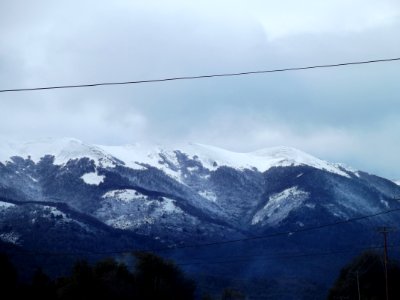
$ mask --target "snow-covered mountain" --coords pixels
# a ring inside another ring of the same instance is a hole
[[[54,155],[54,165],[65,165],[70,159],[88,158],[94,161],[97,167],[114,167],[121,164],[132,169],[142,169],[148,166],[155,167],[179,180],[181,175],[177,170],[180,166],[180,156],[184,155],[201,163],[204,168],[215,170],[221,166],[225,166],[237,169],[256,169],[260,172],[264,172],[273,167],[294,166],[305,165],[349,177],[348,172],[343,166],[326,162],[294,148],[286,147],[274,147],[246,153],[239,153],[208,145],[191,143],[174,148],[144,144],[138,144],[119,146],[90,145],[74,138],[53,139],[49,138],[25,143],[0,143],[0,161],[8,161],[14,156],[19,156],[37,162],[46,155]]]
[[[3,194],[19,198],[21,194],[25,200],[58,201],[66,203],[76,210],[89,214],[115,228],[133,230],[148,234],[162,225],[171,224],[178,230],[180,226],[197,228],[203,222],[207,233],[212,227],[209,222],[216,226],[223,226],[227,230],[239,231],[281,226],[297,211],[313,209],[319,205],[337,217],[349,217],[357,213],[369,213],[380,207],[389,207],[394,192],[387,194],[388,189],[376,190],[380,194],[372,206],[365,197],[360,197],[359,190],[353,191],[347,186],[364,185],[371,190],[371,175],[319,159],[294,148],[276,147],[245,153],[239,153],[201,144],[188,144],[174,148],[145,144],[114,146],[90,145],[75,139],[66,138],[62,139],[47,139],[24,143],[1,143],[0,148],[0,170],[3,176],[0,181]],[[313,192],[323,177],[343,188],[336,189],[333,199],[319,199],[320,193]],[[386,185],[390,185],[389,181],[380,178]],[[22,186],[15,182],[25,182]],[[389,188],[396,189],[396,185]]]
[[[393,181],[395,184],[400,185],[400,180],[393,180]]]
[[[117,146],[90,145],[75,139],[46,139],[25,143],[0,142],[0,241],[25,249],[64,251],[90,252],[94,249],[143,249],[152,245],[169,246],[245,238],[285,230],[292,230],[334,222],[399,207],[400,187],[392,181],[319,159],[296,149],[285,147],[275,147],[247,153],[239,153],[201,144],[189,144],[173,147],[144,144]],[[193,250],[196,254],[221,255],[225,258],[230,255],[273,254],[284,249],[295,251],[327,250],[350,244],[361,245],[380,241],[378,236],[371,235],[371,228],[380,225],[398,224],[396,214],[387,214],[369,220],[307,235],[291,235],[280,239],[255,241],[250,244],[229,244],[213,249]],[[274,264],[262,269],[264,262],[254,261],[237,265],[239,274],[270,276],[289,276],[293,270],[281,268]],[[301,270],[302,261],[294,267],[301,276],[315,282],[327,280],[316,278],[321,261],[316,260]],[[344,260],[324,262],[331,267],[332,277]],[[176,259],[191,258],[194,252],[171,252]],[[196,271],[211,273],[219,269],[199,266]]]

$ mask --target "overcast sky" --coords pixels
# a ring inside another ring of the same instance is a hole
[[[1,0],[0,8],[0,89],[112,81],[121,81],[280,68],[394,57],[400,57],[400,0],[321,0],[239,1],[231,0],[165,1],[29,1]],[[339,162],[389,178],[400,178],[400,62],[237,77],[124,86],[0,94],[0,137],[4,139],[34,139],[44,137],[74,137],[90,143],[115,145],[145,141],[161,143],[197,142],[214,145],[237,151],[250,151],[266,147],[282,145],[295,147],[324,159]]]

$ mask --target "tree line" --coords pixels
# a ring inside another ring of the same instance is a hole
[[[42,269],[38,268],[33,275],[29,283],[19,282],[17,271],[6,254],[0,254],[0,297],[5,300],[12,299],[71,300],[85,300],[92,299],[107,300],[111,299],[120,300],[136,299],[145,300],[161,299],[166,300],[190,300],[194,299],[213,300],[243,300],[248,298],[238,290],[225,288],[219,296],[201,295],[196,291],[196,283],[187,277],[172,261],[166,260],[154,254],[145,252],[138,252],[133,254],[135,261],[135,268],[129,268],[126,264],[111,258],[102,260],[94,264],[90,264],[84,260],[80,260],[75,263],[69,275],[54,279],[45,274]],[[329,291],[327,300],[346,299],[381,300],[386,299],[386,278],[381,254],[374,252],[366,252],[354,258],[348,265],[343,267],[337,279]],[[388,299],[400,299],[400,265],[397,261],[389,260],[388,265]]]
[[[386,297],[386,278],[384,265],[384,261],[382,255],[376,252],[365,252],[355,258],[347,265],[342,268],[337,279],[328,294],[328,300],[347,299],[380,300],[393,299],[393,300],[400,299],[400,263],[394,260],[389,260],[387,266],[387,278],[388,294]]]
[[[5,300],[12,299],[71,300],[87,300],[91,299],[108,300],[126,300],[130,299],[151,300],[157,299],[170,300],[215,299],[228,300],[241,300],[246,298],[241,292],[228,288],[222,291],[221,297],[215,298],[208,295],[196,295],[196,283],[188,278],[184,274],[172,261],[166,260],[154,254],[145,252],[132,253],[135,260],[135,266],[132,270],[124,263],[111,258],[102,260],[92,265],[84,260],[80,260],[75,263],[69,276],[52,279],[39,267],[33,274],[31,282],[27,283],[19,282],[17,271],[6,254],[0,253],[0,298]]]

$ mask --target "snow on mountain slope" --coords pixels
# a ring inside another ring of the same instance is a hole
[[[20,235],[14,232],[3,232],[5,233],[0,233],[0,240],[7,243],[18,245],[19,243]]]
[[[97,147],[121,161],[128,167],[134,169],[146,169],[146,164],[162,170],[171,177],[179,181],[181,177],[179,170],[173,170],[170,165],[178,166],[178,162],[176,157],[176,153],[172,150],[158,146],[146,144],[138,144],[119,146],[111,146],[97,145]]]
[[[62,165],[73,159],[82,158],[86,157],[95,161],[96,165],[104,167],[112,166],[116,163],[115,159],[97,147],[88,145],[76,139],[70,138],[65,138],[57,139],[47,138],[34,141],[21,143],[17,142],[0,142],[0,161],[4,162],[9,160],[14,156],[19,156],[25,158],[29,158],[36,162],[46,155],[53,155],[55,158],[54,164],[58,165]]]
[[[212,146],[192,143],[173,148],[164,147],[146,144],[138,144],[118,146],[89,145],[75,139],[64,138],[60,139],[44,139],[32,142],[20,143],[0,143],[0,162],[8,161],[14,156],[29,157],[36,162],[46,155],[54,155],[56,165],[63,165],[71,159],[86,157],[95,161],[96,166],[107,167],[113,167],[121,163],[128,167],[135,169],[145,169],[148,165],[164,171],[168,175],[181,182],[181,167],[177,156],[183,154],[190,159],[200,162],[207,169],[214,170],[221,166],[226,166],[238,169],[251,169],[255,168],[259,171],[263,172],[273,167],[306,165],[343,176],[350,177],[347,173],[353,171],[337,164],[333,164],[319,159],[301,151],[290,147],[274,147],[246,153],[239,153]]]
[[[81,176],[81,178],[86,184],[93,185],[98,185],[103,182],[105,177],[104,175],[100,175],[96,172],[90,172],[92,173],[87,173]]]
[[[339,164],[332,164],[314,157],[308,154],[296,149],[288,147],[276,147],[245,153],[241,153],[230,151],[213,146],[191,143],[179,147],[175,150],[166,148],[150,146],[140,144],[124,146],[102,146],[98,145],[98,147],[109,153],[118,159],[125,162],[128,167],[135,168],[141,168],[140,163],[148,164],[163,170],[169,175],[176,178],[180,178],[179,163],[177,159],[177,151],[187,155],[191,159],[197,160],[206,168],[210,170],[214,170],[221,166],[227,166],[238,169],[250,169],[255,168],[262,172],[266,171],[272,167],[285,166],[293,166],[306,165],[320,169],[343,176],[350,177]],[[174,171],[170,165],[177,167]]]
[[[190,144],[182,149],[183,150],[198,156],[204,166],[210,169],[214,169],[218,166],[224,165],[240,169],[249,168],[257,168],[259,171],[264,172],[272,167],[285,166],[291,166],[306,165],[348,177],[350,176],[342,170],[337,164],[332,164],[314,157],[297,149],[288,147],[274,147],[246,153],[242,153],[234,152],[211,146],[200,144]]]
[[[147,198],[148,197],[132,189],[123,189],[121,190],[113,190],[106,193],[101,197],[104,198],[109,198],[125,202],[129,202],[137,200],[146,200]]]
[[[202,190],[204,191],[200,191],[199,194],[200,195],[204,198],[210,201],[215,202],[217,201],[217,197],[214,192],[210,191]]]
[[[3,209],[7,209],[11,207],[15,207],[15,204],[10,203],[6,202],[0,201],[0,211]]]
[[[180,219],[189,217],[184,215],[184,212],[177,206],[175,200],[165,197],[158,199],[150,199],[149,197],[131,189],[126,189],[124,190],[113,190],[108,192],[102,196],[101,206],[102,207],[95,212],[96,217],[103,221],[110,226],[121,229],[133,229],[156,223],[164,220],[164,222],[171,222],[175,220],[173,216]],[[169,216],[169,218],[164,217]]]
[[[395,184],[400,185],[400,180],[393,180],[393,181]]]
[[[274,195],[270,196],[268,201],[266,205],[255,214],[252,220],[252,225],[260,223],[266,223],[273,226],[277,225],[288,216],[290,212],[301,206],[305,200],[309,198],[309,193],[299,189],[298,187],[292,187]]]

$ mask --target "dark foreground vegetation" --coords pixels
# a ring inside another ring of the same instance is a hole
[[[226,288],[216,296],[204,295],[196,291],[196,285],[194,281],[186,277],[182,271],[172,262],[150,253],[139,252],[132,255],[133,260],[132,269],[125,264],[114,259],[107,259],[91,264],[83,260],[77,261],[68,276],[53,279],[48,276],[39,268],[34,273],[30,282],[20,282],[17,271],[6,254],[0,254],[0,293],[1,299],[37,299],[46,300],[55,299],[70,300],[75,299],[79,300],[96,299],[104,300],[113,299],[120,300],[131,299],[151,300],[155,299],[172,300],[189,300],[193,299],[212,300],[239,300],[250,299],[238,290]],[[339,276],[328,294],[328,300],[343,299],[360,299],[369,300],[400,299],[400,264],[394,261],[389,261],[387,265],[388,291],[388,298],[386,298],[386,280],[384,264],[381,253],[367,252],[356,258],[341,270]],[[277,299],[269,295],[264,299]]]
[[[386,286],[384,262],[382,255],[374,252],[367,252],[357,257],[350,263],[342,269],[334,285],[331,289],[328,296],[328,300],[345,299],[381,300],[388,299],[400,299],[400,266],[398,262],[389,260],[387,265],[388,291],[388,297],[386,297]]]
[[[196,295],[196,287],[194,281],[185,277],[181,270],[173,263],[153,254],[140,252],[133,254],[136,266],[131,270],[125,264],[112,259],[103,260],[92,265],[85,261],[77,261],[74,266],[69,276],[53,279],[46,275],[41,269],[37,269],[29,283],[20,283],[16,269],[5,254],[0,254],[0,294],[2,300],[15,299],[39,299],[43,300],[58,299],[67,300],[71,299],[78,300],[98,299],[103,300],[113,299],[118,300],[132,299],[151,300],[155,299],[176,300],[187,300],[199,298],[206,299],[221,299],[225,300],[236,299],[246,299],[241,292],[231,289],[225,289],[220,297],[214,298],[207,295]]]

